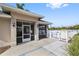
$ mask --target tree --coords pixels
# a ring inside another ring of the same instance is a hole
[[[24,8],[25,4],[23,3],[16,3],[16,7],[24,10]]]

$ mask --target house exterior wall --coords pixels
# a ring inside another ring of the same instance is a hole
[[[17,45],[16,39],[17,41],[16,36],[17,33],[16,30],[17,26],[16,28],[16,23],[17,21],[21,21],[21,20],[26,22],[30,21],[28,22],[33,22],[34,24],[34,40],[39,40],[39,29],[38,24],[39,26],[38,20],[39,19],[31,16],[29,16],[25,15],[13,12],[11,12],[11,19],[3,18],[0,17],[0,40],[7,41],[5,42],[9,42],[10,45],[13,46]]]
[[[10,19],[2,18],[0,18],[0,40],[2,40],[6,42],[10,42],[11,38],[11,33],[10,30],[11,32],[10,25]]]
[[[34,31],[35,31],[34,38],[35,38],[35,40],[39,40],[39,35],[38,34],[39,34],[37,26],[38,27],[37,21],[38,21],[38,18],[35,18],[30,16],[26,16],[26,15],[21,15],[22,14],[14,13],[14,12],[11,12],[11,15],[12,15],[12,19],[11,19],[11,22],[24,21],[27,22],[30,21],[30,22],[35,22],[35,25],[34,25]],[[16,45],[16,26],[15,27],[12,27],[12,25],[11,25],[11,29],[12,29],[11,31],[11,40],[12,40],[11,42],[14,42],[12,43],[12,47],[13,45]],[[12,21],[13,19],[14,21]],[[12,29],[13,28],[13,29]],[[13,37],[13,38],[12,38]]]

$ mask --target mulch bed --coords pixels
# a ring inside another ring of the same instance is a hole
[[[3,47],[0,47],[0,54],[4,52],[10,48],[12,46],[7,46]]]

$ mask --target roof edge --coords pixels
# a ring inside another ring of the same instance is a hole
[[[6,11],[14,11],[22,14],[27,15],[34,17],[41,18],[41,19],[45,17],[44,16],[34,13],[34,12],[22,10],[18,8],[14,8],[9,6],[1,5],[0,6],[6,9],[8,10]]]

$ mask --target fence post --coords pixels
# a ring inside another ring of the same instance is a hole
[[[50,29],[49,34],[50,39],[51,37],[51,33],[52,31]]]
[[[66,44],[68,41],[68,31],[66,31]]]

